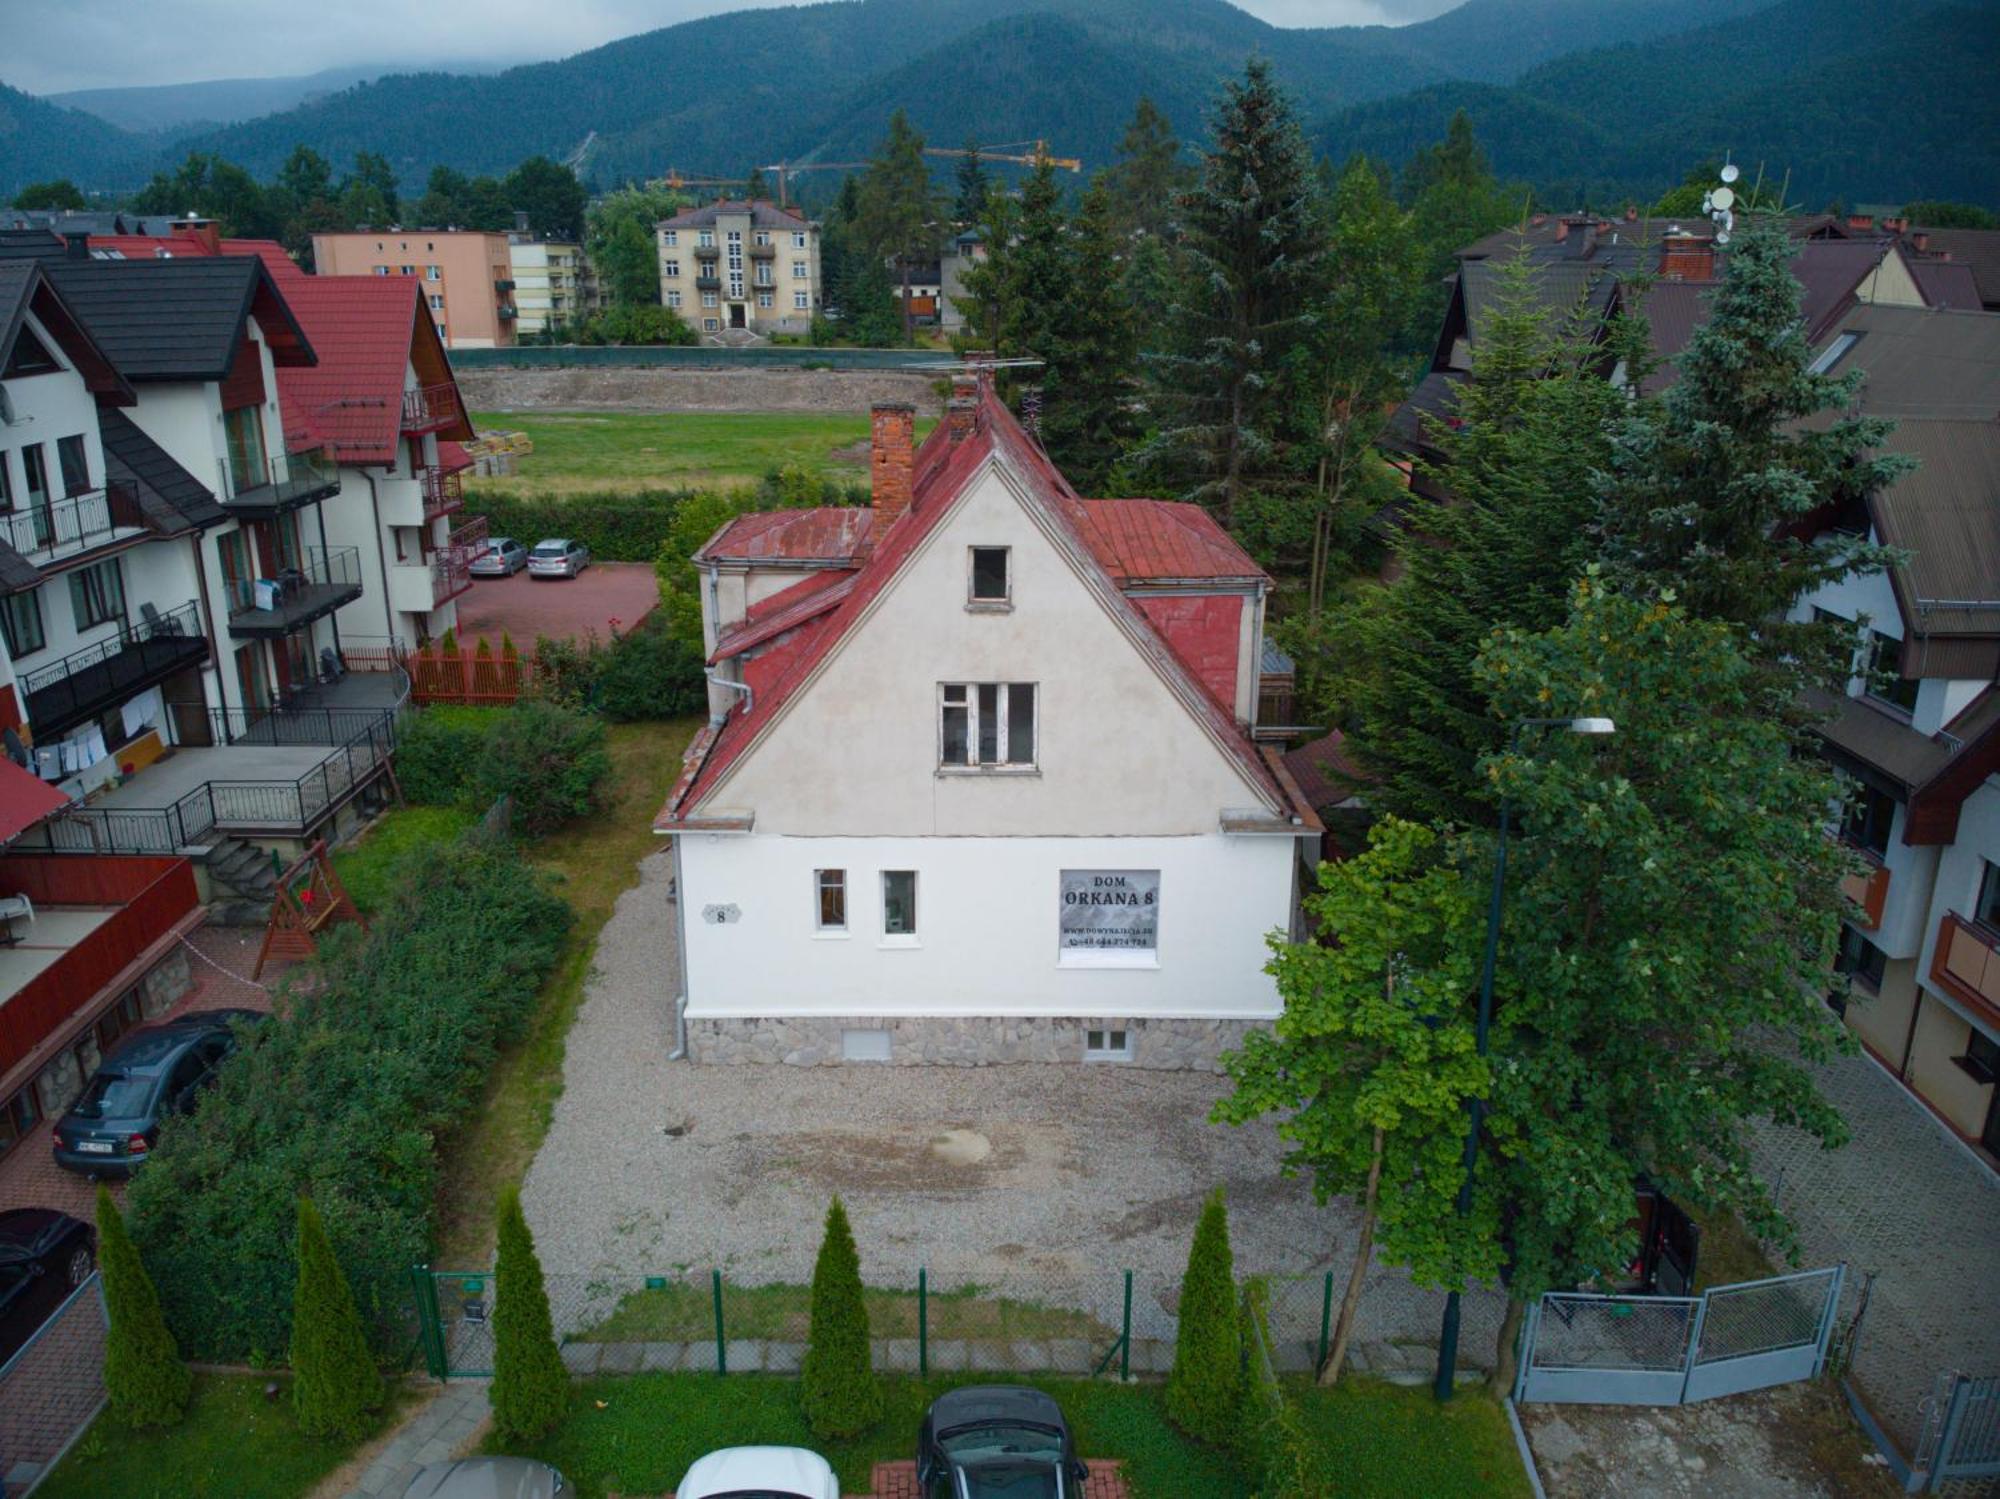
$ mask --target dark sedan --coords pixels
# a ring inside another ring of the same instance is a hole
[[[1070,1431],[1056,1401],[1039,1391],[1020,1386],[969,1386],[942,1394],[927,1411],[919,1435],[917,1474],[925,1499],[1076,1499],[1088,1474],[1085,1465],[1077,1459]]]
[[[0,1365],[13,1358],[62,1302],[84,1283],[94,1269],[95,1237],[91,1226],[53,1209],[21,1208],[0,1211]]]
[[[81,1095],[55,1126],[51,1140],[57,1165],[93,1177],[128,1176],[150,1153],[168,1115],[190,1112],[237,1044],[232,1021],[262,1021],[260,1013],[242,1009],[221,1009],[189,1013],[173,1021],[136,1030],[119,1042],[106,1056]]]

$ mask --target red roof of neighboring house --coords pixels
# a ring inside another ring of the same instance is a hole
[[[69,797],[4,755],[0,757],[0,843],[8,842],[68,803]]]
[[[437,445],[440,470],[447,475],[462,472],[471,468],[474,462],[462,443],[453,441],[440,440]]]
[[[1177,580],[1263,580],[1267,575],[1204,508],[1196,504],[1149,499],[1105,499],[1084,501],[1076,510],[1087,543],[1113,577],[1122,583]]]
[[[1356,784],[1369,780],[1345,750],[1342,731],[1335,731],[1283,754],[1283,761],[1307,801],[1317,810],[1335,807],[1356,795]]]
[[[811,509],[747,513],[730,520],[695,553],[693,561],[852,562],[865,548],[873,529],[874,514],[870,507],[822,507]]]
[[[276,241],[249,239],[221,239],[212,246],[207,240],[192,234],[176,234],[169,236],[118,235],[91,235],[89,241],[92,248],[118,252],[127,259],[170,256],[254,255],[262,260],[282,291],[289,293],[293,281],[306,279],[307,275]]]
[[[1142,611],[1123,594],[1086,532],[1083,501],[990,389],[983,390],[974,432],[953,440],[948,423],[936,426],[914,456],[911,506],[879,535],[835,608],[811,618],[795,634],[747,665],[750,702],[731,707],[717,733],[699,735],[654,827],[661,832],[701,827],[700,802],[720,785],[728,771],[778,718],[945,515],[989,457],[1003,460],[1025,480],[1030,501],[1041,505],[1070,539],[1073,558],[1101,568],[1100,600],[1122,623],[1180,697],[1277,815],[1312,817],[1311,807],[1298,805],[1232,715],[1199,680]],[[808,548],[805,556],[834,560],[835,539],[854,536],[856,510],[820,510],[738,518],[715,536],[696,558],[743,557],[750,548],[763,555],[792,557],[794,546]]]
[[[720,633],[716,648],[709,658],[711,664],[733,657],[775,638],[832,609],[850,592],[859,573],[843,570],[831,570],[812,573],[806,579],[750,606],[743,621]]]

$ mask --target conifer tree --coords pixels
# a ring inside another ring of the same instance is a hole
[[[1254,59],[1241,80],[1228,84],[1212,125],[1213,148],[1203,157],[1196,186],[1182,198],[1179,293],[1169,315],[1173,342],[1152,360],[1161,424],[1145,455],[1185,497],[1209,505],[1225,526],[1233,523],[1246,494],[1281,480],[1284,463],[1282,372],[1307,331],[1307,317],[1326,254],[1315,206],[1316,177],[1310,152],[1293,110],[1263,59]]]
[[[518,1187],[505,1189],[499,1205],[498,1244],[495,1267],[494,1374],[490,1392],[495,1433],[508,1442],[533,1442],[546,1434],[560,1421],[568,1405],[570,1380],[555,1339],[543,1275],[521,1205]]]
[[[807,1421],[815,1433],[824,1437],[849,1437],[873,1425],[883,1415],[882,1393],[871,1364],[869,1319],[860,1277],[858,1255],[844,1206],[837,1195],[830,1204],[811,1285],[808,1345],[801,1368],[802,1400]]]
[[[1118,161],[1102,175],[1108,180],[1111,218],[1118,232],[1128,235],[1139,231],[1156,237],[1165,234],[1175,219],[1177,197],[1186,187],[1189,174],[1169,121],[1148,96],[1142,95],[1121,141]]]
[[[936,221],[940,216],[937,196],[923,152],[924,138],[911,125],[900,108],[891,117],[888,133],[859,184],[856,226],[870,253],[895,264],[902,286],[903,340],[911,337],[910,277],[913,264],[936,252]]]
[[[973,344],[1003,357],[1020,352],[1008,345],[1014,249],[1021,207],[1018,200],[998,191],[989,194],[979,233],[984,255],[972,264],[963,275],[965,294],[955,300]]]
[[[1069,285],[1071,271],[1059,190],[1052,164],[1046,156],[1039,158],[1023,188],[1012,241],[1003,264],[1007,282],[1004,291],[1001,344],[1013,353],[1047,359]]]
[[[1113,226],[1109,194],[1100,182],[1087,193],[1065,240],[1063,283],[1044,341],[1042,438],[1045,449],[1075,486],[1085,493],[1100,493],[1107,476],[1136,439],[1135,393],[1136,330],[1114,267],[1119,259],[1120,241]]]
[[[1242,1375],[1241,1331],[1224,1193],[1217,1187],[1206,1200],[1194,1234],[1180,1295],[1175,1359],[1166,1390],[1166,1410],[1175,1424],[1190,1436],[1218,1447],[1230,1445],[1238,1415]]]
[[[956,170],[956,197],[954,205],[954,219],[961,227],[971,227],[981,222],[985,215],[990,185],[975,137],[968,137]]]
[[[96,1213],[99,1263],[108,1320],[104,1375],[111,1416],[119,1424],[135,1428],[174,1425],[184,1417],[191,1390],[191,1374],[179,1358],[177,1345],[163,1318],[155,1289],[127,1232],[122,1215],[102,1183],[97,1188]]]
[[[309,1435],[357,1440],[367,1433],[385,1392],[348,1280],[336,1260],[315,1204],[304,1195],[298,1200],[297,1272],[290,1355],[294,1376],[292,1400],[301,1429]]]

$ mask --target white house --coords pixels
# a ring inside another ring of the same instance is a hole
[[[873,414],[871,507],[745,515],[727,525],[698,552],[712,665],[712,712],[655,827],[672,839],[677,869],[683,1018],[691,1056],[721,1062],[1105,1060],[1158,1068],[1201,1067],[1280,1011],[1265,938],[1294,929],[1301,860],[1322,831],[1273,754],[1252,742],[1267,578],[1198,506],[1080,499],[989,388],[961,380],[945,421],[913,452],[910,407],[878,407]]]

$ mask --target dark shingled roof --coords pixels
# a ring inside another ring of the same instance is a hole
[[[1837,698],[1814,689],[1806,695],[1809,706],[1819,712],[1832,711],[1832,716],[1820,726],[1819,731],[1833,761],[1901,801],[1943,768],[1953,756],[1950,746],[1917,731],[1906,720],[1874,706],[1858,696]]]
[[[42,581],[43,575],[7,543],[0,541],[0,595],[8,595],[31,589]]]
[[[1838,376],[1858,369],[1866,373],[1858,404],[1867,415],[1989,422],[2000,417],[2000,313],[1861,304],[1853,307],[1830,334],[1827,343],[1846,332],[1859,335],[1851,346],[1828,370]]]
[[[1900,419],[1886,447],[1918,459],[1918,469],[1898,479],[1872,501],[1873,520],[1883,543],[1908,551],[1908,561],[1892,570],[1892,580],[1911,630],[1926,636],[2000,636],[2000,424],[1942,420]]]
[[[62,298],[129,381],[225,379],[243,338],[245,318],[254,311],[276,364],[313,363],[312,349],[262,262],[254,257],[186,258],[128,261],[75,258],[58,253],[41,264]]]
[[[1981,300],[1986,306],[2000,306],[2000,230],[1922,228],[1918,230],[1926,235],[1926,251],[1931,254],[1941,254],[1970,268]]]
[[[801,229],[811,227],[812,221],[795,209],[780,207],[769,200],[760,199],[753,202],[742,200],[724,200],[690,209],[658,222],[657,228],[713,227],[721,216],[739,217],[747,214],[754,228]]]
[[[109,479],[131,486],[150,525],[162,535],[174,535],[215,525],[229,518],[212,493],[119,410],[100,409],[100,430]]]

